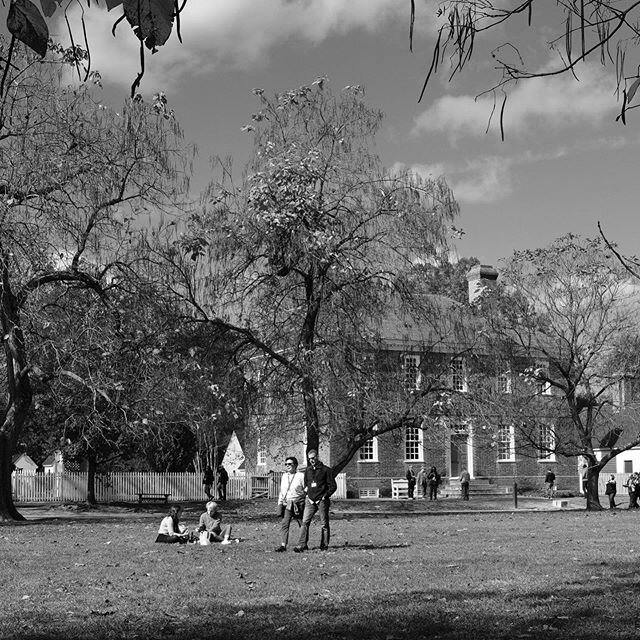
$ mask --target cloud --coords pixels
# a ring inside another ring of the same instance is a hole
[[[467,160],[462,165],[448,164],[437,164],[429,165],[415,164],[408,166],[399,162],[394,164],[390,171],[398,172],[408,170],[425,178],[435,179],[443,176],[453,191],[457,202],[461,204],[488,203],[500,200],[508,196],[512,190],[511,168],[515,162],[511,157],[485,156],[472,160]]]
[[[556,130],[563,127],[588,123],[598,123],[611,116],[616,107],[611,78],[600,66],[586,65],[581,68],[578,81],[568,75],[544,78],[536,78],[522,81],[509,92],[504,115],[504,126],[508,135],[515,134],[524,135],[531,133],[540,134],[542,130]],[[444,133],[453,138],[464,136],[481,136],[485,134],[492,112],[495,107],[490,127],[496,131],[499,127],[499,114],[501,103],[495,105],[492,97],[486,96],[476,98],[466,95],[456,97],[448,95],[441,98],[415,119],[413,133],[434,132]]]
[[[263,62],[271,49],[288,41],[317,44],[334,35],[344,35],[357,30],[372,31],[389,27],[391,22],[408,23],[407,4],[395,0],[267,0],[189,0],[181,16],[182,46],[173,33],[170,41],[154,56],[147,55],[148,72],[152,82],[162,79],[164,84],[175,82],[185,73],[193,75],[206,73],[218,68],[247,68]],[[84,12],[94,65],[109,82],[130,83],[129,74],[123,73],[124,69],[136,70],[139,44],[126,22],[121,23],[117,29],[117,43],[111,36],[111,27],[121,13],[118,9],[109,12],[94,10]],[[79,17],[77,13],[72,15],[75,34],[81,33]],[[60,23],[58,31],[62,37],[66,31],[66,26]],[[426,14],[426,0],[425,5],[421,15]]]

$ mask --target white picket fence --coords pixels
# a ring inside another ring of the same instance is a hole
[[[139,493],[169,494],[170,502],[191,501],[201,501],[206,499],[201,475],[194,473],[117,472],[113,473],[95,474],[95,495],[98,503],[128,502],[137,502]],[[86,502],[88,472],[66,472],[51,474],[31,473],[14,473],[12,477],[13,499],[18,503],[57,502]],[[265,476],[251,475],[230,477],[227,487],[227,499],[276,498],[279,492],[281,473],[272,473]],[[340,499],[346,498],[346,477],[343,472],[336,477],[337,490],[333,498]]]

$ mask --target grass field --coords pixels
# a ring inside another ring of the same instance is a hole
[[[244,541],[230,546],[153,545],[162,510],[136,513],[130,508],[110,508],[84,513],[52,511],[26,523],[0,526],[0,638],[91,638],[154,638],[191,640],[201,638],[382,638],[502,639],[511,638],[640,638],[639,514],[622,510],[613,512],[547,511],[444,513],[407,503],[335,502],[330,551],[318,551],[319,527],[313,523],[308,554],[276,553],[279,522],[272,515],[273,503],[226,504],[227,519]],[[195,505],[186,513],[186,524],[195,524],[200,511]]]

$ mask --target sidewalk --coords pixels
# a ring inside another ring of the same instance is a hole
[[[337,517],[414,516],[444,515],[474,513],[574,511],[586,509],[583,497],[564,498],[565,506],[561,507],[554,501],[538,497],[518,497],[517,509],[512,495],[470,497],[470,501],[464,501],[457,497],[449,497],[431,501],[420,498],[395,500],[390,498],[338,500],[331,502],[331,513]],[[136,511],[138,504],[100,505],[96,508],[89,508],[84,503],[66,505],[46,503],[18,505],[18,510],[28,521],[56,519],[91,520],[114,519],[156,520],[166,514],[166,505],[147,505],[140,511]],[[274,517],[275,501],[264,499],[229,501],[220,505],[225,514],[241,519],[269,519]],[[182,503],[186,514],[191,517],[204,511],[204,503]]]

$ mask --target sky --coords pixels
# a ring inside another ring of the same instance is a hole
[[[202,189],[211,177],[209,158],[230,156],[239,171],[251,156],[252,140],[242,128],[258,108],[254,87],[272,94],[305,84],[326,75],[334,92],[346,85],[363,85],[369,104],[386,114],[375,148],[386,167],[407,167],[433,177],[445,176],[462,211],[456,225],[466,232],[454,245],[459,256],[473,256],[496,267],[515,250],[543,247],[568,232],[594,238],[599,220],[608,238],[625,254],[640,254],[640,219],[633,204],[640,144],[640,115],[630,115],[627,126],[614,122],[618,109],[613,70],[594,63],[578,70],[579,82],[569,76],[523,82],[511,92],[506,110],[504,142],[494,120],[490,125],[491,99],[475,97],[496,79],[489,55],[476,58],[461,76],[448,83],[446,72],[432,83],[420,103],[418,99],[435,43],[437,2],[418,0],[413,53],[409,49],[410,0],[189,0],[181,18],[182,45],[175,36],[153,56],[147,55],[141,93],[150,99],[158,90],[165,93],[185,133],[186,140],[198,144],[199,155],[193,188]],[[115,105],[127,96],[138,69],[138,44],[124,21],[117,27],[115,39],[110,30],[120,11],[85,11],[94,70],[103,75],[105,100]],[[499,38],[524,37],[540,70],[553,63],[545,44],[554,15],[534,15],[534,29],[528,29],[524,18],[477,49],[482,53]]]

